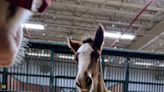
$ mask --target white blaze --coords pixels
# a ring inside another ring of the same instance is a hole
[[[91,46],[87,43],[84,44],[78,49],[77,53],[79,53],[78,56],[79,54],[78,59],[78,76],[81,72],[85,72],[87,69],[91,61],[91,53],[93,50]]]

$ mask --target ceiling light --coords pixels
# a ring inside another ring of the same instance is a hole
[[[159,64],[159,67],[164,67],[164,64]]]
[[[121,39],[133,40],[135,37],[135,35],[133,34],[128,34],[126,33],[122,34],[119,32],[105,32],[104,35],[104,37],[107,37],[116,39],[120,38]]]
[[[44,30],[44,25],[40,24],[36,24],[28,23],[23,23],[21,26],[28,29],[33,29],[40,30]]]
[[[153,63],[140,62],[135,62],[136,65],[144,65],[149,66],[153,66]]]
[[[105,58],[106,59],[102,59],[99,61],[103,62],[101,61],[105,62],[108,62],[109,60]]]
[[[43,33],[41,34],[44,36],[47,34]]]
[[[74,59],[74,56],[72,54],[71,56],[65,55],[59,55],[59,58],[66,59]]]
[[[32,56],[45,57],[50,57],[50,54],[37,53],[28,53],[26,54]]]
[[[104,62],[108,62],[108,59],[104,59]]]

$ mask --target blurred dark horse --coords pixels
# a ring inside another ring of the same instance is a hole
[[[31,11],[35,11],[42,12],[45,10],[48,5],[50,5],[51,1],[52,0],[0,0],[0,67],[10,67],[14,62],[16,58],[16,56],[19,50],[23,35],[23,32],[21,27],[21,23],[22,23],[28,20],[28,19],[32,13]]]

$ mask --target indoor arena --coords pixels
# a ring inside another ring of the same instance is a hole
[[[164,92],[164,13],[164,0],[0,0],[0,92]]]

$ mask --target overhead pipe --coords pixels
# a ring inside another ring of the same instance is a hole
[[[129,25],[130,26],[126,26],[128,27],[124,30],[127,31],[132,25],[141,15],[147,8],[154,0],[149,0],[147,4],[145,6],[136,16]],[[111,46],[113,47],[117,46],[116,45],[119,41],[119,40],[124,33],[121,33],[121,36],[114,41]]]

